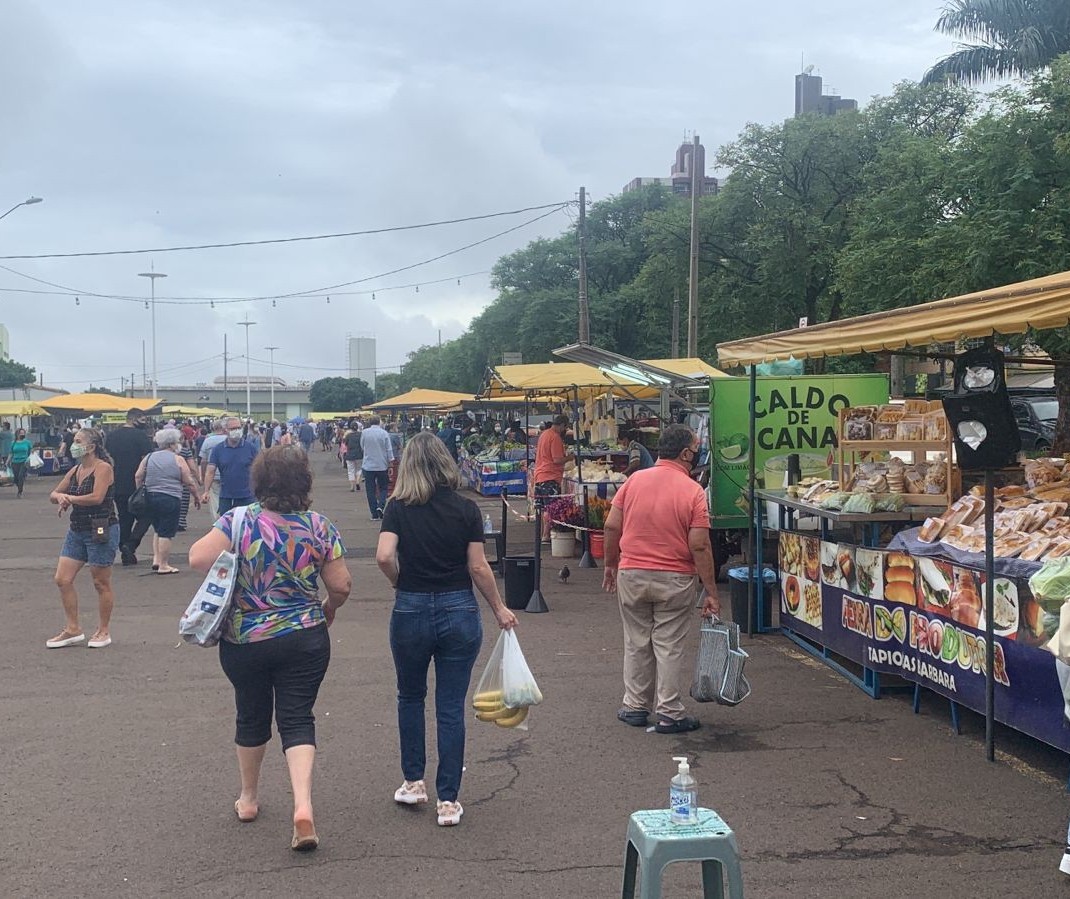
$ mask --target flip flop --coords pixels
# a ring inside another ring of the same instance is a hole
[[[179,573],[179,569],[173,567],[169,567],[164,569],[160,569],[155,572],[158,575],[167,575]]]
[[[314,830],[309,833],[300,836],[295,824],[291,844],[291,850],[299,852],[306,852],[315,850],[319,844],[319,840],[317,835]]]
[[[235,812],[239,821],[242,823],[250,823],[256,820],[258,816],[258,811],[250,817],[243,817],[239,811],[239,801],[236,800],[234,804]]]

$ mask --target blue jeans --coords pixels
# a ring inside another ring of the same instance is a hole
[[[436,790],[439,801],[456,801],[461,783],[465,743],[465,700],[474,664],[482,643],[482,626],[475,594],[470,590],[442,593],[417,593],[398,591],[390,623],[390,641],[398,683],[398,717],[403,775],[406,781],[423,780],[426,762],[424,705],[427,692],[427,675],[430,662],[434,658],[436,682],[435,707],[437,729],[438,763]]]
[[[221,518],[227,512],[236,507],[251,505],[257,501],[253,496],[247,497],[239,497],[235,498],[229,497],[225,498],[221,496],[218,502],[218,514]]]
[[[363,472],[365,481],[367,500],[369,505],[370,513],[373,517],[381,517],[382,511],[386,504],[389,485],[389,476],[387,471],[370,471],[365,468]]]

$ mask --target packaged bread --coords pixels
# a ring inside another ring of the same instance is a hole
[[[920,441],[924,439],[925,428],[923,419],[919,417],[905,417],[897,423],[896,440],[901,441]]]
[[[926,413],[923,419],[924,423],[924,439],[927,441],[943,441],[947,439],[947,419],[945,414],[941,408],[939,411],[933,411]]]
[[[997,498],[1022,497],[1026,495],[1027,491],[1025,487],[1020,485],[1009,485],[996,489],[995,494]],[[983,493],[983,486],[972,488]]]
[[[861,441],[872,440],[874,436],[874,423],[873,418],[855,415],[855,410],[850,410],[850,415],[844,420],[843,436],[846,441]]]
[[[1020,553],[1019,558],[1025,561],[1035,561],[1041,559],[1049,549],[1052,543],[1051,538],[1045,537],[1034,537],[1027,547]]]
[[[929,401],[916,399],[906,399],[903,405],[904,412],[908,415],[924,415],[930,411],[930,405]]]
[[[946,519],[930,517],[926,519],[919,531],[918,537],[919,541],[926,543],[936,543],[940,538],[942,533],[947,526]]]
[[[973,533],[963,538],[960,542],[960,547],[963,552],[979,553],[984,552],[986,540],[984,531],[975,531]]]
[[[1038,459],[1032,459],[1025,462],[1024,467],[1026,483],[1029,488],[1043,487],[1058,480],[1062,471],[1048,460]]]
[[[928,470],[925,479],[925,494],[938,495],[947,492],[947,472],[943,465],[931,465]]]
[[[1048,551],[1045,555],[1045,559],[1049,559],[1060,558],[1070,556],[1070,539],[1063,538],[1054,540],[1049,547]]]
[[[1014,511],[1030,507],[1034,502],[1033,498],[1026,496],[1019,496],[1002,500],[997,508],[1008,511]]]
[[[994,552],[996,556],[1003,558],[1012,558],[1018,556],[1032,541],[1029,535],[1017,533],[1013,533],[1006,536],[996,539],[994,543]]]
[[[895,458],[891,458],[887,465],[887,469],[886,480],[889,493],[903,493],[905,485],[905,464],[901,459]]]
[[[925,475],[928,468],[919,464],[918,465],[908,466],[904,471],[904,480],[905,492],[909,494],[921,494],[925,493]]]

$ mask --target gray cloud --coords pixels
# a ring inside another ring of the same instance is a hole
[[[832,0],[816,8],[775,0],[692,24],[670,9],[637,2],[513,4],[396,2],[371,7],[329,0],[215,3],[115,2],[0,0],[0,83],[14,87],[0,95],[0,210],[34,192],[47,200],[0,221],[0,254],[229,241],[399,225],[569,199],[583,182],[597,199],[617,192],[632,176],[665,174],[684,129],[697,130],[710,150],[734,137],[746,121],[774,121],[789,116],[801,50],[842,93],[863,100],[921,72],[951,44],[930,31],[939,7],[931,0],[874,5],[862,15],[854,3]],[[567,226],[562,215],[413,272],[368,283],[377,295],[227,306],[157,307],[160,381],[209,380],[222,368],[218,356],[225,331],[233,351],[245,342],[237,321],[247,313],[255,320],[251,346],[278,345],[294,380],[344,368],[346,333],[376,333],[381,365],[399,364],[418,345],[454,336],[491,297],[485,276],[400,292],[381,288],[487,270],[500,255]],[[160,295],[204,297],[282,293],[353,280],[436,256],[520,222],[504,219],[340,241],[156,256]],[[11,330],[13,355],[71,389],[140,371],[149,314],[137,303],[2,293],[0,318]],[[148,257],[13,262],[11,267],[33,276],[101,293],[145,294]],[[0,270],[3,289],[37,286]]]

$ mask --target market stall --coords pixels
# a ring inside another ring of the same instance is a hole
[[[825,528],[821,536],[785,529],[779,535],[782,626],[790,637],[879,696],[881,675],[892,675],[935,692],[987,715],[986,749],[992,759],[992,724],[997,720],[1069,752],[1070,732],[1064,725],[1070,669],[1038,647],[1050,636],[1054,617],[1032,593],[1028,577],[1038,572],[1040,560],[1070,552],[1070,467],[1054,460],[1031,463],[1021,470],[1022,484],[1008,484],[988,502],[976,489],[960,498],[947,433],[939,431],[939,409],[872,406],[862,414],[839,415],[838,478],[793,486],[792,496],[757,489],[753,458],[754,418],[752,414],[750,484],[759,565],[764,508],[760,496],[800,510],[820,507],[820,495],[869,493],[875,508],[877,494],[865,488],[903,481],[903,509],[929,509],[922,527],[905,529],[884,546],[858,545]],[[721,366],[751,365],[751,409],[756,409],[757,379],[753,367],[762,362],[915,348],[924,355],[933,344],[1067,326],[1070,316],[1070,272],[992,290],[718,346]],[[912,468],[924,491],[921,495],[906,490],[906,472]],[[845,500],[841,514],[851,514]]]

